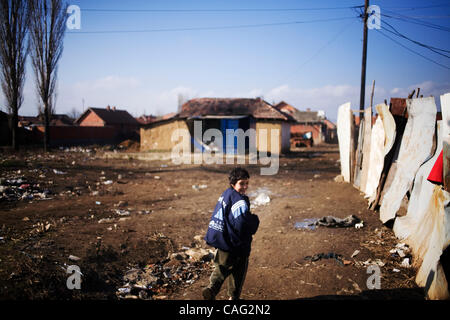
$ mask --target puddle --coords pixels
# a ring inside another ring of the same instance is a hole
[[[307,218],[300,222],[296,222],[294,225],[294,228],[298,230],[298,229],[315,230],[317,226],[314,224],[319,220],[316,218]]]

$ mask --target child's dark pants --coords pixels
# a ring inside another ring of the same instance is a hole
[[[247,271],[249,257],[246,255],[238,255],[218,249],[217,249],[214,261],[215,268],[210,277],[210,283],[208,287],[212,289],[214,296],[218,294],[223,283],[227,278],[228,292],[229,297],[234,300],[239,299]]]

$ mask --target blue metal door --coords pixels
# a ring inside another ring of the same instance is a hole
[[[234,135],[234,131],[239,128],[239,120],[237,119],[221,119],[221,129],[223,137],[223,147],[224,153],[230,153],[235,154],[237,151],[237,139]],[[233,129],[233,134],[232,139],[228,139],[226,132],[227,129]]]

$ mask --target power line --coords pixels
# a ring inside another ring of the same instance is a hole
[[[164,32],[193,31],[212,30],[238,29],[245,28],[252,28],[261,27],[276,26],[313,23],[326,22],[345,20],[349,19],[353,19],[356,17],[352,16],[353,17],[344,17],[338,18],[322,19],[303,21],[282,22],[276,23],[253,24],[249,25],[231,25],[227,26],[207,27],[197,27],[179,28],[157,29],[126,30],[115,30],[93,31],[73,31],[71,32],[67,31],[66,34],[97,34],[120,33],[141,33]]]
[[[440,7],[450,7],[450,4],[446,3],[442,3],[442,4],[431,5],[427,6],[415,7],[384,7],[382,8],[400,9],[403,11],[413,11],[419,9],[437,8]]]
[[[445,52],[450,53],[450,50],[447,50],[439,48],[424,44],[418,41],[412,39],[399,32],[390,24],[384,21],[384,24],[388,25],[393,31],[386,29],[385,30],[397,36],[405,39],[411,42],[420,46],[428,49],[432,51],[445,57],[450,58],[450,56],[446,55],[440,52]]]
[[[450,69],[450,67],[446,66],[435,61],[413,50],[402,44],[389,36],[378,29],[374,29],[385,37],[389,39],[407,50],[415,54],[420,56],[425,59],[435,64],[447,69]]]
[[[83,8],[82,11],[93,12],[106,12],[139,13],[149,13],[147,12],[156,13],[193,13],[198,12],[202,13],[204,12],[209,13],[216,12],[220,13],[229,12],[259,12],[292,11],[315,11],[332,10],[336,10],[351,9],[360,7],[362,6],[351,6],[349,7],[320,7],[298,8],[249,8],[245,9],[245,8],[240,9],[236,8],[226,9],[110,9],[88,8]]]
[[[406,15],[397,14],[397,16],[395,16],[387,14],[382,13],[381,15],[388,18],[395,19],[406,22],[416,24],[443,31],[450,32],[450,28],[448,27],[443,26],[435,24],[425,21],[412,17],[404,16]],[[396,14],[395,13],[388,10],[383,10],[385,11],[392,14]]]

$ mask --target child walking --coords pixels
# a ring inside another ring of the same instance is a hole
[[[231,300],[238,300],[242,289],[247,271],[249,257],[251,249],[252,236],[256,233],[259,225],[259,217],[250,212],[250,203],[248,197],[245,195],[248,187],[250,175],[244,168],[236,167],[229,173],[229,181],[230,187],[222,193],[218,200],[211,218],[205,239],[208,245],[217,248],[214,261],[215,268],[211,275],[209,284],[202,292],[203,298],[207,300],[214,300],[224,282],[227,278],[228,284],[228,294]]]

